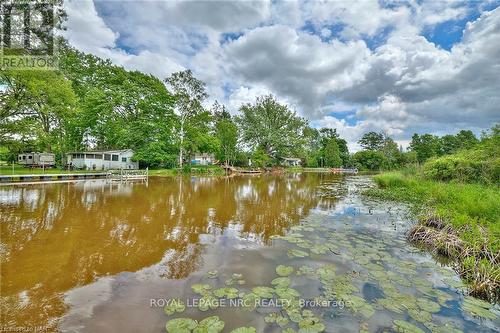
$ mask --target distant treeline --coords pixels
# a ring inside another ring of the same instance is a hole
[[[285,157],[300,157],[306,167],[356,167],[369,170],[395,169],[413,163],[421,163],[432,157],[445,155],[476,144],[480,141],[469,131],[461,131],[456,135],[447,135],[440,138],[429,134],[414,135],[409,152],[404,152],[387,134],[367,132],[360,141],[363,150],[351,155],[348,150],[347,143],[333,128],[314,129],[286,105],[281,104],[271,95],[258,97],[254,103],[241,105],[238,116],[231,115],[224,106],[216,102],[209,109],[203,106],[208,96],[204,83],[193,76],[190,70],[175,73],[164,80],[136,71],[130,71],[92,55],[80,52],[62,41],[59,56],[60,69],[56,71],[0,71],[0,160],[16,161],[16,153],[30,151],[47,151],[55,153],[60,165],[66,152],[94,149],[134,149],[134,159],[149,167],[168,168],[177,167],[196,152],[214,154],[219,161],[245,167],[251,160],[252,166],[269,166],[280,164]]]

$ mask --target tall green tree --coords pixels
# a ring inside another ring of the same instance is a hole
[[[416,153],[418,162],[422,163],[431,157],[436,156],[440,156],[442,148],[440,139],[437,136],[429,134],[417,135],[419,134],[414,134],[410,143],[410,149]]]
[[[175,98],[175,104],[179,119],[178,138],[179,136],[179,164],[182,168],[184,153],[188,146],[192,151],[194,140],[189,141],[185,139],[190,137],[186,134],[191,134],[191,139],[196,133],[196,125],[203,124],[203,117],[207,117],[207,112],[203,108],[202,103],[208,96],[205,86],[205,83],[195,78],[190,70],[187,70],[174,73],[169,77],[164,80],[171,88]]]
[[[365,150],[370,150],[377,151],[381,150],[384,144],[385,138],[383,133],[379,133],[371,131],[372,132],[365,133],[362,137],[358,142]]]
[[[342,164],[342,160],[340,156],[340,152],[339,147],[336,140],[332,137],[326,144],[324,150],[325,161],[325,165],[329,167],[340,167]]]
[[[38,149],[61,154],[66,149],[65,140],[70,122],[77,112],[76,97],[71,87],[71,83],[58,72],[50,71],[17,71],[1,71],[0,80],[4,86],[4,90],[0,95],[0,120],[1,128],[0,132],[1,140],[5,142],[14,138],[32,141]]]
[[[236,158],[238,135],[238,128],[232,118],[231,114],[227,111],[223,105],[221,105],[216,101],[212,109],[214,121],[214,127],[215,137],[218,141],[219,148],[217,152],[217,157],[220,161],[224,161],[227,164],[233,163]]]
[[[303,133],[307,126],[307,121],[299,116],[285,105],[279,104],[271,94],[267,96],[259,97],[254,104],[246,104],[240,107],[241,115],[236,118],[241,131],[242,140],[253,149],[260,147],[266,152],[266,154],[277,161],[281,158],[299,153],[304,143],[304,138]]]
[[[136,71],[128,71],[121,67],[113,65],[109,60],[104,60],[89,54],[78,51],[64,44],[61,50],[60,68],[63,75],[71,81],[73,89],[78,97],[80,111],[77,118],[72,121],[70,132],[66,139],[73,150],[88,149],[113,149],[132,148],[135,153],[134,159],[138,160],[152,166],[173,166],[177,155],[172,137],[177,118],[173,111],[174,98],[168,91],[162,81],[153,76]]]

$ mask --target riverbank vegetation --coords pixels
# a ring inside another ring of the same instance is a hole
[[[409,202],[418,221],[408,233],[409,240],[421,244],[435,253],[450,258],[456,269],[470,286],[472,295],[484,297],[498,301],[500,294],[500,204],[500,133],[498,125],[478,142],[452,154],[428,159],[422,166],[376,175],[374,179],[378,187],[368,190],[365,194],[386,199]]]

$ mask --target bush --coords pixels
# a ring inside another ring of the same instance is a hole
[[[474,149],[463,151],[459,153],[445,156],[433,159],[425,163],[423,169],[425,177],[429,179],[443,181],[450,181],[455,180],[461,182],[470,182],[490,184],[494,184],[500,182],[500,158],[492,156],[488,156],[492,152],[486,152],[485,149]]]

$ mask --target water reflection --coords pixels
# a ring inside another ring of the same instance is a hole
[[[126,271],[134,272],[160,262],[161,266],[157,273],[166,278],[177,279],[186,277],[201,264],[201,244],[205,235],[217,236],[229,230],[244,238],[263,244],[267,243],[272,235],[280,234],[315,207],[332,207],[337,199],[331,195],[315,195],[324,176],[301,174],[277,176],[214,178],[165,178],[151,179],[148,184],[112,183],[101,180],[72,183],[30,185],[0,188],[1,240],[1,279],[2,301],[1,321],[4,325],[57,327],[57,321],[67,310],[62,295],[70,289],[91,283],[101,276],[112,275]]]

